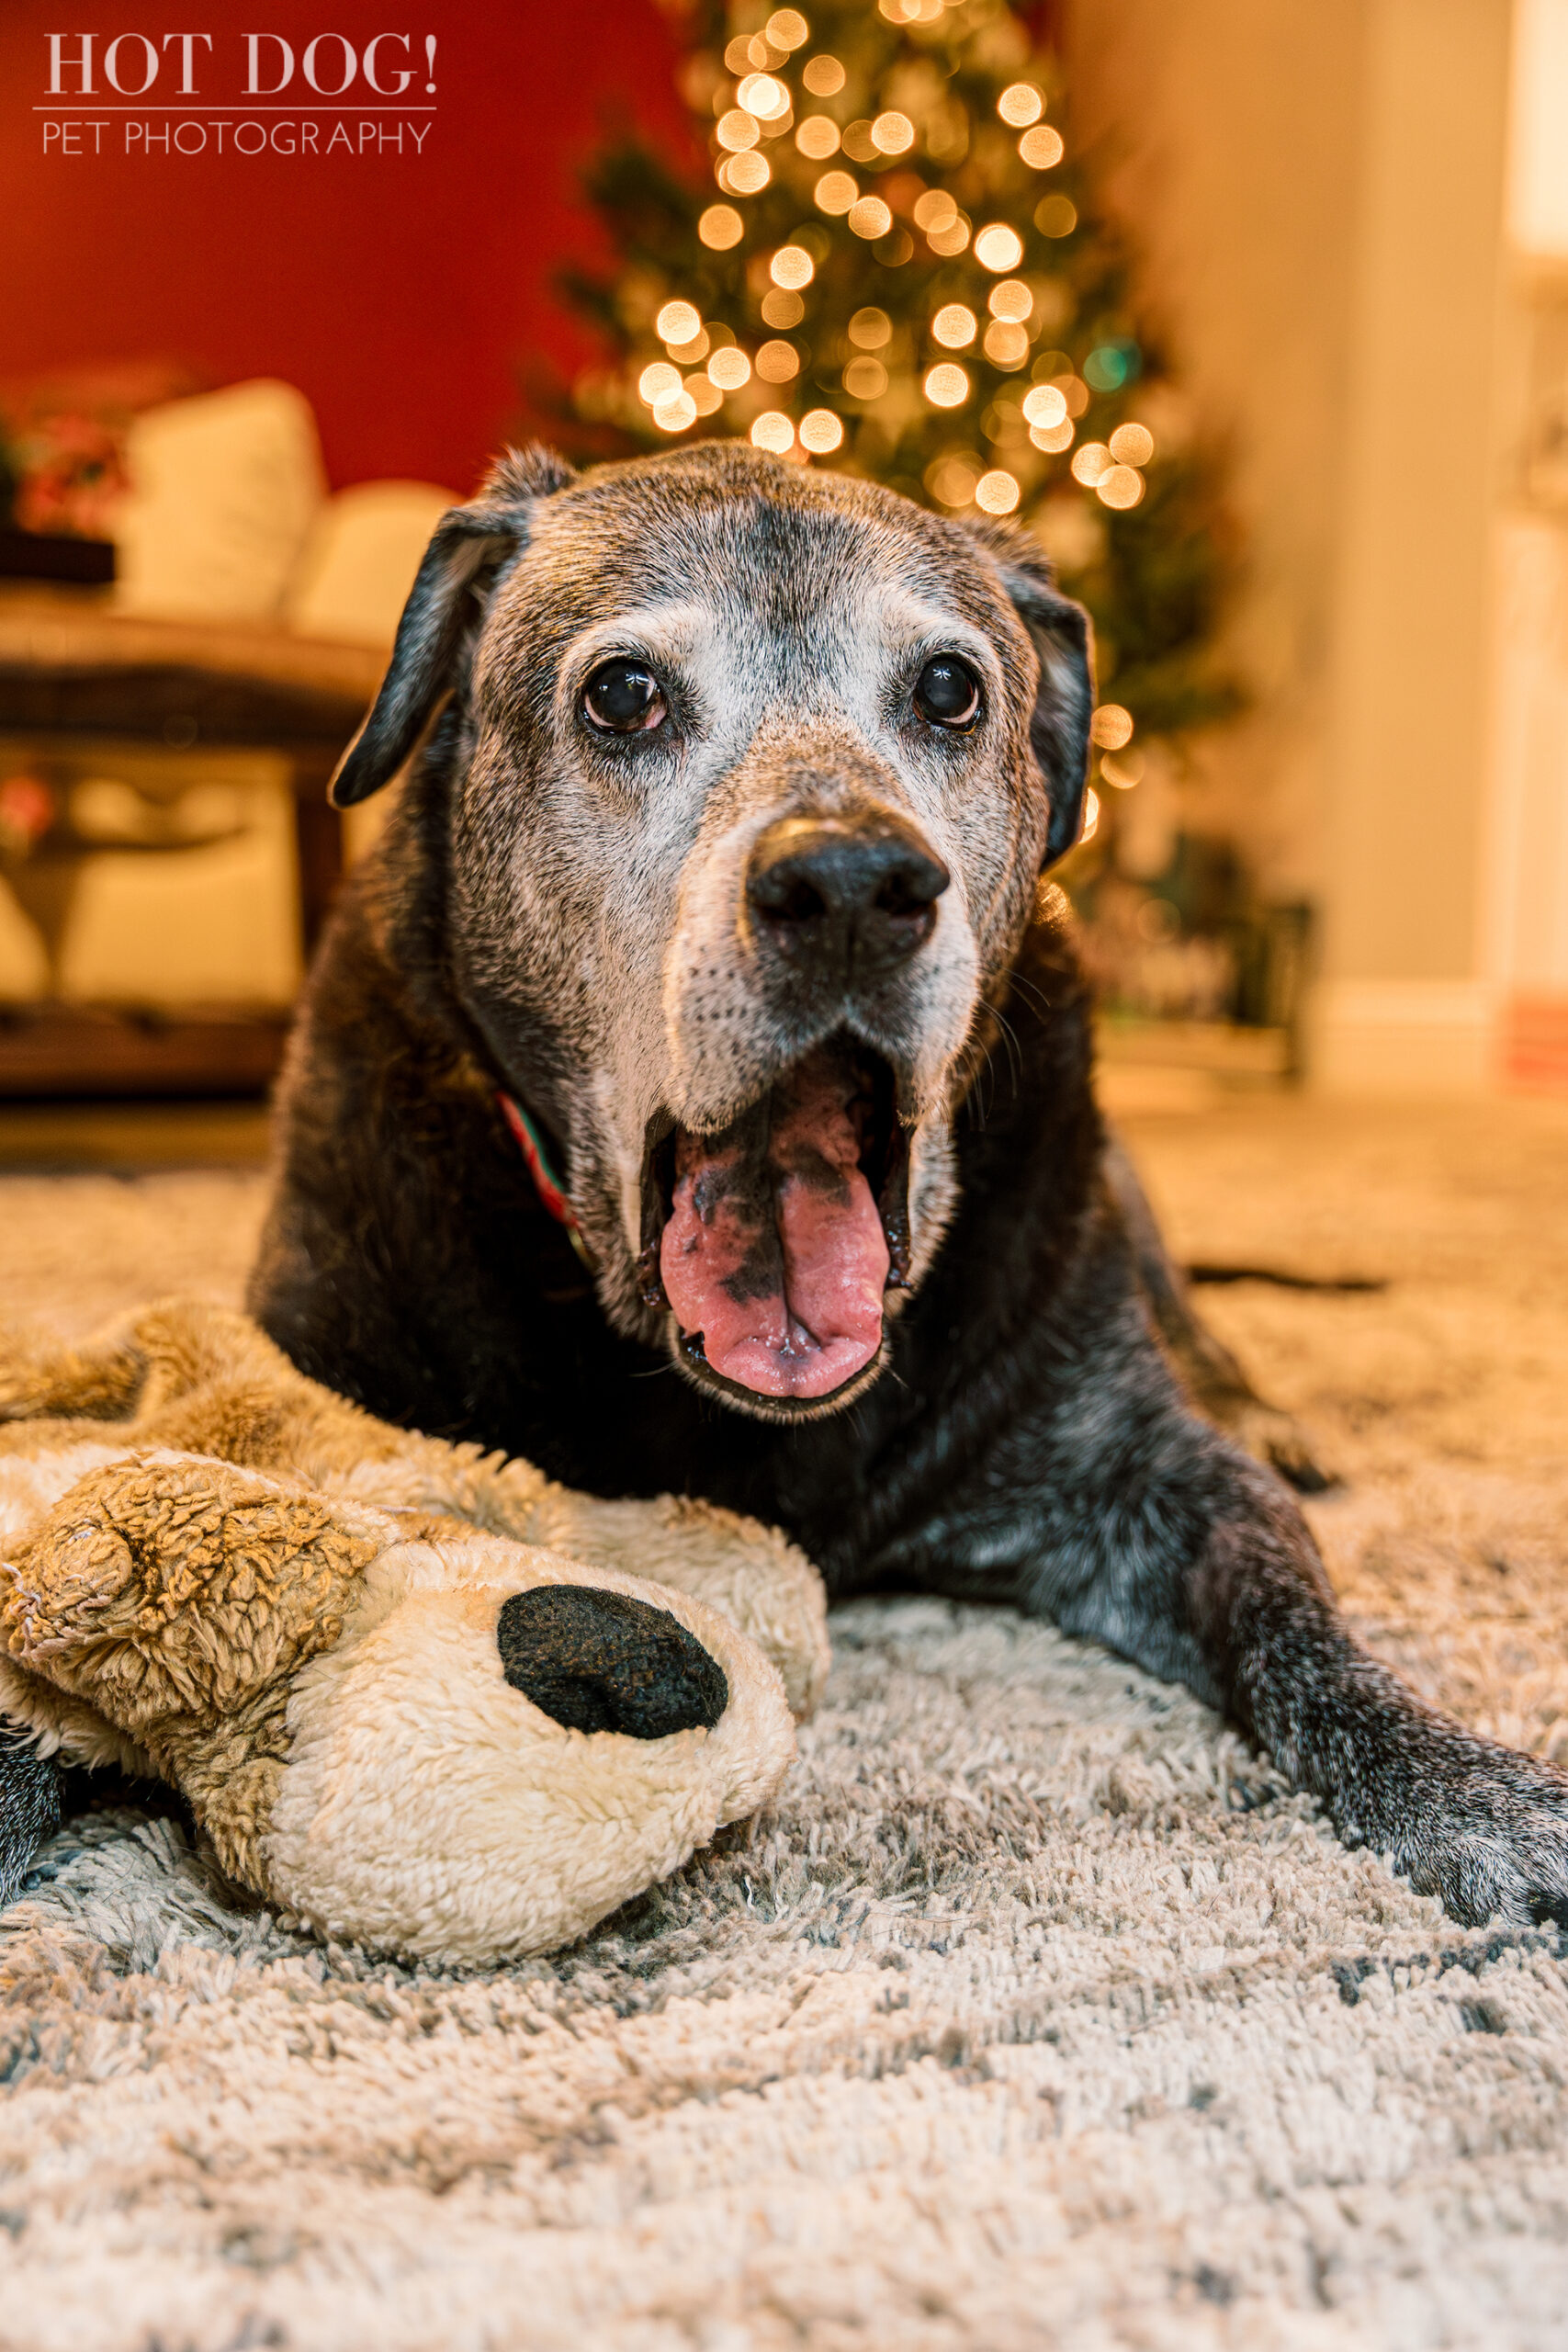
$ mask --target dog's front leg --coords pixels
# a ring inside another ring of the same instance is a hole
[[[0,1715],[0,1910],[12,1900],[39,1845],[58,1827],[61,1815],[59,1769],[53,1759],[42,1758],[24,1743],[20,1730]]]
[[[1514,1922],[1568,1926],[1568,1773],[1478,1736],[1420,1700],[1396,1675],[1357,1645],[1339,1614],[1310,1531],[1280,1482],[1190,1413],[1123,1326],[1092,1381],[1032,1437],[1036,1514],[1021,1597],[1071,1632],[1094,1636],[1168,1679],[1181,1679],[1257,1739],[1296,1785],[1316,1795],[1346,1844],[1371,1846],[1462,1922],[1479,1925],[1498,1913]]]
[[[1498,1914],[1517,1922],[1568,1924],[1568,1773],[1477,1736],[1418,1699],[1398,1677],[1355,1644],[1334,1605],[1312,1538],[1288,1498],[1261,1477],[1239,1511],[1214,1523],[1183,1579],[1191,1625],[1213,1669],[1227,1711],[1258,1739],[1295,1783],[1319,1796],[1344,1842],[1384,1851],[1420,1892],[1437,1894],[1455,1918],[1475,1926]]]

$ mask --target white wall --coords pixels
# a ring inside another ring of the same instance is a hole
[[[1377,1091],[1472,1089],[1491,1081],[1507,995],[1526,984],[1567,989],[1563,859],[1568,856],[1568,571],[1562,524],[1525,486],[1526,378],[1545,345],[1531,324],[1543,271],[1557,288],[1567,399],[1568,240],[1568,0],[1520,0],[1517,45],[1508,0],[1072,0],[1067,45],[1077,136],[1121,153],[1108,184],[1146,254],[1146,296],[1167,317],[1205,421],[1232,437],[1235,499],[1253,549],[1252,574],[1234,638],[1258,695],[1254,715],[1205,748],[1188,816],[1234,829],[1271,891],[1311,894],[1323,914],[1313,1070],[1320,1084]]]
[[[1509,355],[1507,461],[1495,531],[1492,754],[1483,954],[1484,967],[1505,999],[1561,1000],[1568,1035],[1568,0],[1517,0],[1507,212],[1506,348]]]

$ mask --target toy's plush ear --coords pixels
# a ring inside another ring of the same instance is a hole
[[[17,1662],[94,1707],[155,1755],[183,1729],[243,1714],[253,1732],[259,1692],[282,1686],[299,1663],[338,1638],[350,1595],[378,1544],[342,1523],[350,1514],[305,1489],[211,1460],[158,1449],[134,1453],[89,1472],[70,1487],[9,1566],[0,1633]]]
[[[1092,627],[1086,610],[1056,591],[1051,565],[1035,541],[1018,526],[1006,523],[972,521],[966,526],[997,564],[1009,594],[1032,642],[1039,661],[1038,692],[1031,726],[1032,746],[1049,791],[1050,817],[1043,868],[1062,856],[1077,842],[1081,824],[1090,746],[1089,727],[1095,702]]]
[[[442,696],[457,682],[494,584],[527,544],[535,506],[576,479],[571,469],[552,452],[535,446],[523,452],[509,451],[492,470],[477,499],[447,512],[439,521],[402,612],[389,667],[374,704],[336,770],[329,795],[341,808],[366,799],[390,780],[412,751]]]

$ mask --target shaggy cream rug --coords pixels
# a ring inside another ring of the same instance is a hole
[[[780,1806],[555,1962],[466,1979],[402,1971],[289,1937],[236,1899],[170,1821],[100,1812],[69,1825],[0,1926],[0,2337],[5,2352],[735,2352],[1137,2347],[1139,2352],[1421,2352],[1432,2346],[1560,2352],[1568,2306],[1568,1989],[1556,1932],[1461,1932],[1367,1855],[1346,1855],[1265,1765],[1183,1693],[1009,1613],[895,1600],[836,1614],[834,1679]],[[1314,1276],[1384,1278],[1383,1292],[1292,1291],[1255,1283],[1204,1293],[1204,1306],[1276,1396],[1304,1414],[1348,1483],[1310,1508],[1337,1585],[1369,1642],[1477,1724],[1568,1761],[1568,1107],[1522,1104],[1396,1114],[1270,1102],[1137,1123],[1134,1140],[1181,1250]],[[163,1288],[234,1298],[260,1207],[259,1179],[224,1173],[0,1180],[0,1295],[76,1329]]]

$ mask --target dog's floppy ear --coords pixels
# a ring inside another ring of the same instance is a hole
[[[536,446],[523,452],[510,451],[494,466],[477,499],[443,514],[423,558],[400,621],[390,662],[374,704],[334,773],[328,797],[340,808],[363,801],[390,780],[412,752],[442,695],[456,681],[462,651],[479,620],[484,598],[505,565],[527,545],[535,503],[574,481],[573,470],[551,452]]]
[[[1076,843],[1080,829],[1090,748],[1089,727],[1095,703],[1092,627],[1086,610],[1055,590],[1052,567],[1036,542],[1015,524],[972,520],[966,526],[996,562],[1008,593],[1035,647],[1040,669],[1038,691],[1031,725],[1031,743],[1048,788],[1051,812],[1043,865],[1051,865]]]

